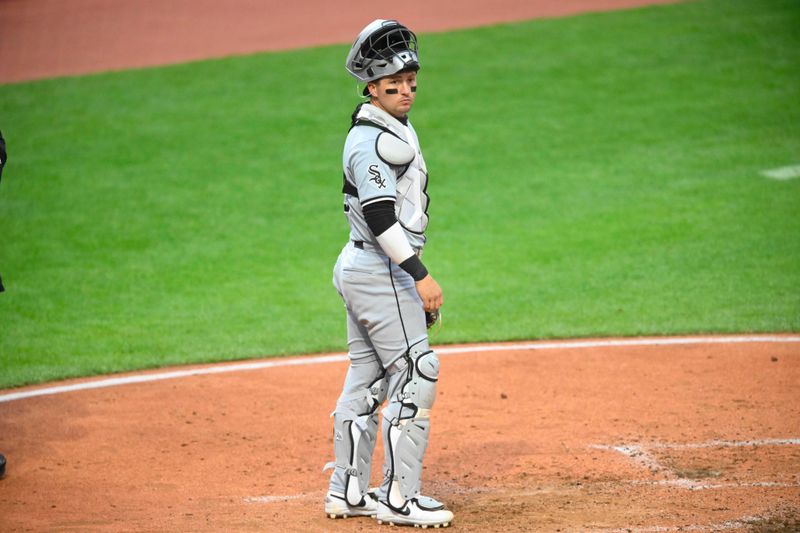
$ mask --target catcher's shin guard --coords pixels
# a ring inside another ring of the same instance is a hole
[[[402,509],[406,501],[419,496],[423,457],[427,448],[429,432],[429,414],[434,402],[439,369],[439,362],[435,353],[429,349],[426,340],[412,347],[402,360],[398,361],[395,365],[399,370],[390,376],[390,390],[395,391],[383,413],[384,418],[383,429],[385,451],[386,475],[381,491],[389,506],[396,509]]]
[[[386,397],[387,385],[383,374],[366,388],[351,394],[342,395],[333,414],[334,422],[334,449],[336,461],[326,465],[325,470],[332,467],[335,469],[331,479],[331,490],[343,494],[347,503],[355,507],[363,505],[363,498],[367,494],[371,468],[371,462],[378,431],[378,415],[377,410]]]

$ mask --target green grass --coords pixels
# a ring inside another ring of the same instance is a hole
[[[412,114],[431,173],[432,215],[425,261],[445,289],[444,328],[433,342],[712,332],[799,331],[800,323],[800,180],[780,182],[760,177],[761,170],[800,162],[800,7],[795,0],[713,0],[421,36],[423,66],[418,102]],[[354,86],[343,70],[344,45],[276,54],[262,54],[167,67],[0,86],[0,127],[8,140],[10,161],[0,185],[0,271],[8,290],[0,296],[0,387],[62,378],[173,364],[345,349],[343,310],[330,282],[332,264],[348,233],[339,200],[341,146],[356,99]]]

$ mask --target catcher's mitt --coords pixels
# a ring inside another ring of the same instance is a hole
[[[425,312],[426,321],[426,325],[429,330],[432,327],[439,321],[440,323],[441,315],[439,310],[432,312]]]

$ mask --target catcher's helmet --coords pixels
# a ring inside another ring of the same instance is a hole
[[[365,83],[406,70],[419,70],[418,49],[416,35],[406,27],[395,20],[389,20],[377,19],[366,26],[361,32],[353,44],[348,55],[345,66],[348,72],[360,82]]]

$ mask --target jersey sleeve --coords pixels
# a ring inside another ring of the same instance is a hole
[[[358,191],[358,196],[362,207],[374,202],[389,199],[396,200],[396,174],[392,167],[381,159],[376,152],[374,139],[361,141],[354,146],[349,159],[349,165],[353,180]]]

